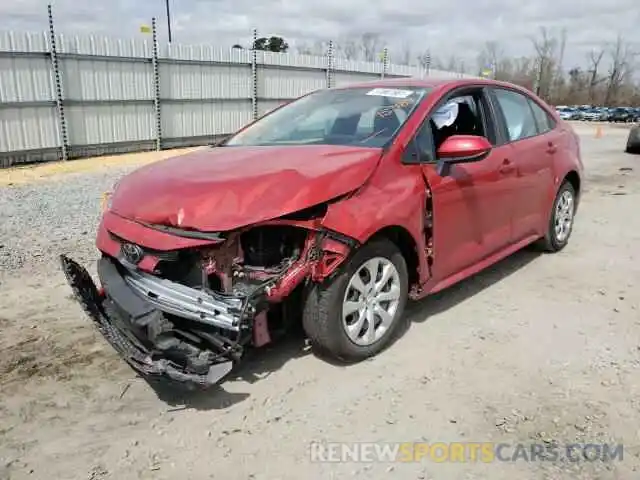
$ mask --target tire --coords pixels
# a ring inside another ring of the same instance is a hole
[[[554,201],[547,231],[544,237],[539,240],[538,245],[544,250],[551,253],[559,252],[568,244],[573,228],[577,204],[576,192],[572,185],[566,180],[558,190],[556,197]],[[561,220],[561,216],[570,221],[567,225],[566,221],[560,235],[556,228],[556,222]],[[562,212],[563,208],[562,205],[566,205],[566,201],[569,196],[571,200],[570,211],[570,217],[565,216],[569,214],[566,210]]]
[[[627,153],[640,153],[640,127],[634,127],[630,130],[625,151]]]
[[[384,239],[376,239],[364,245],[342,266],[337,275],[321,284],[313,284],[306,295],[303,313],[303,326],[313,348],[332,357],[345,361],[359,361],[375,355],[387,347],[395,337],[401,324],[408,295],[408,275],[406,262],[400,251],[391,241]],[[366,302],[358,302],[357,297],[364,297],[353,287],[352,280],[359,276],[363,285],[367,283],[369,268],[376,261],[380,261],[383,266],[392,267],[390,281],[382,289],[382,293],[391,293],[387,289],[394,285],[398,295],[397,301],[383,301],[378,304],[374,301],[366,307]],[[353,300],[352,304],[360,303],[363,307],[343,321],[343,310],[349,296]],[[382,326],[382,316],[378,313],[380,308],[388,308],[392,313],[386,327]],[[372,332],[366,328],[370,325],[369,319],[374,319],[373,325],[381,325],[374,330],[375,337],[365,337],[364,333]],[[360,330],[356,332],[356,319],[360,320]],[[353,333],[349,335],[347,325],[351,325]],[[358,333],[363,333],[362,338],[354,340]]]

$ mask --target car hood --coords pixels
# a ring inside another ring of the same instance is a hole
[[[382,153],[381,149],[324,145],[310,146],[216,147],[154,163],[136,170],[121,180],[112,196],[110,210],[119,216],[140,222],[203,231],[226,231],[289,214],[324,202],[350,192],[363,185],[375,168]]]

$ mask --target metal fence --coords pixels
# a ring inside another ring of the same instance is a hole
[[[4,167],[20,163],[74,158],[86,156],[208,144],[217,137],[231,133],[285,101],[314,90],[384,77],[462,77],[462,74],[391,64],[384,60],[377,62],[352,61],[334,57],[331,47],[326,56],[309,56],[249,50],[173,44],[159,45],[154,22],[152,35],[149,40],[139,39],[126,40],[89,36],[70,36],[55,34],[52,21],[50,31],[41,33],[0,32],[0,166]]]

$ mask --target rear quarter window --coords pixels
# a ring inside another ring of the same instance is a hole
[[[528,99],[538,128],[538,133],[542,134],[547,132],[551,130],[555,127],[556,122],[538,103],[531,99]]]

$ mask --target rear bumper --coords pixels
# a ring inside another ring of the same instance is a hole
[[[215,384],[230,372],[235,361],[239,359],[241,352],[240,345],[228,341],[228,337],[222,337],[207,329],[213,323],[202,322],[202,328],[197,324],[188,328],[182,325],[177,325],[162,311],[167,309],[186,311],[190,308],[190,300],[177,295],[167,295],[167,285],[159,285],[142,276],[121,275],[114,261],[105,256],[99,261],[98,270],[105,294],[99,293],[87,270],[68,257],[60,255],[61,266],[77,300],[107,341],[134,370],[142,375],[166,377],[178,382],[205,386]],[[201,308],[205,317],[220,306],[220,314],[230,315],[229,304],[206,301]],[[144,292],[158,293],[159,297],[153,303],[143,296]]]

